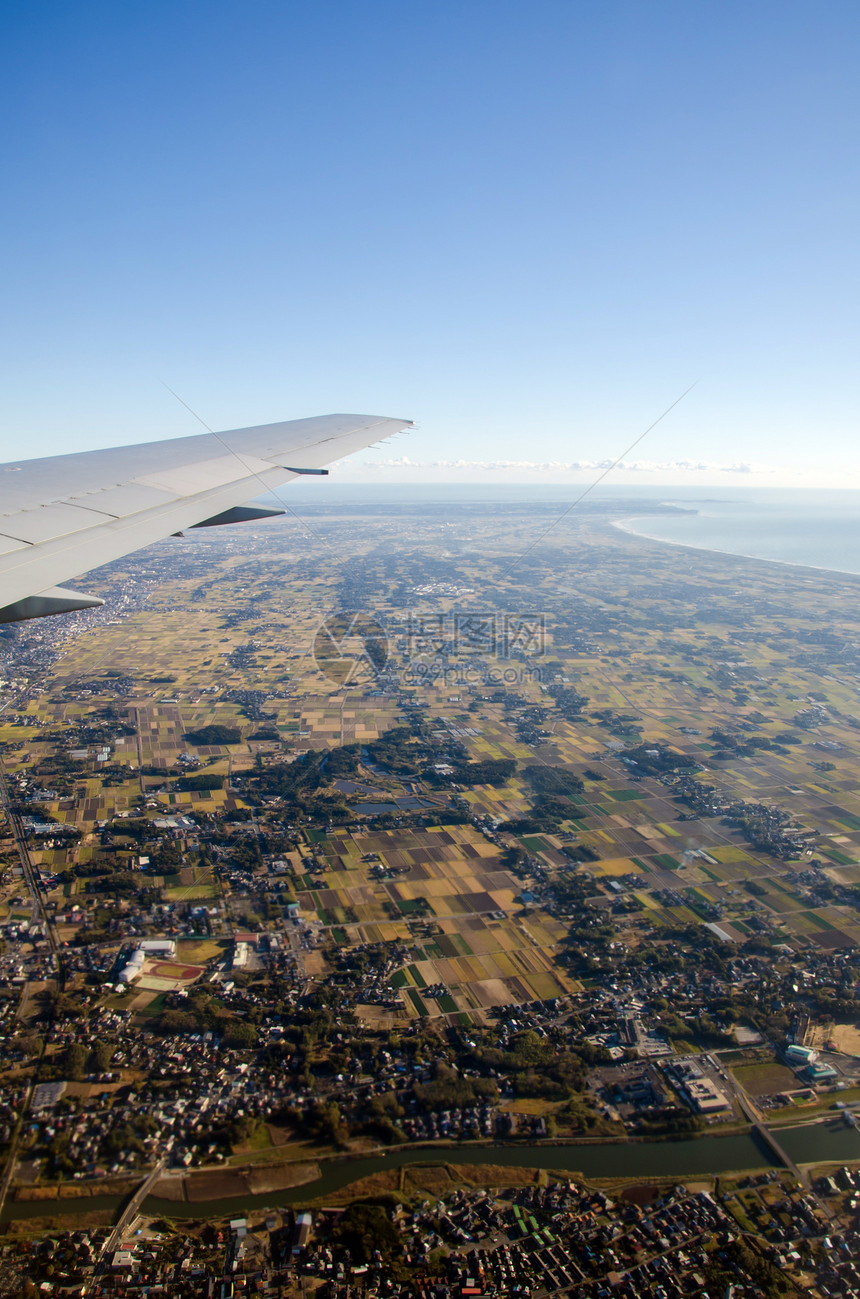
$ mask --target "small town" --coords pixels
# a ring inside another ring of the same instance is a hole
[[[412,1299],[554,1295],[566,1291],[593,1299],[608,1293],[632,1299],[646,1292],[672,1299],[693,1294],[733,1292],[741,1295],[792,1293],[791,1277],[813,1278],[816,1294],[857,1294],[860,1176],[842,1167],[820,1187],[820,1198],[798,1193],[776,1172],[745,1178],[728,1193],[673,1186],[663,1190],[631,1188],[616,1199],[567,1179],[546,1185],[503,1187],[493,1191],[460,1189],[409,1208],[389,1192],[368,1197],[347,1206],[299,1212],[272,1209],[255,1218],[237,1217],[219,1228],[195,1223],[191,1230],[150,1220],[117,1242],[108,1231],[81,1230],[56,1234],[36,1244],[0,1247],[5,1276],[27,1281],[21,1293],[112,1295],[164,1293],[193,1296],[316,1293],[342,1299],[356,1295],[389,1295]]]

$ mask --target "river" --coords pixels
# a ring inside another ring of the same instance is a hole
[[[536,1168],[579,1174],[589,1179],[606,1178],[650,1179],[672,1177],[684,1178],[777,1167],[769,1151],[749,1133],[654,1142],[621,1142],[570,1144],[537,1147],[516,1145],[491,1146],[449,1145],[401,1149],[370,1156],[336,1158],[324,1163],[320,1178],[287,1189],[190,1203],[147,1197],[144,1206],[145,1213],[173,1219],[234,1216],[267,1207],[298,1205],[333,1194],[349,1184],[377,1173],[416,1163],[433,1164],[443,1163]],[[795,1163],[860,1162],[860,1132],[836,1120],[778,1131],[781,1143]],[[7,1199],[0,1221],[118,1210],[125,1197],[95,1196],[59,1200],[17,1201]]]

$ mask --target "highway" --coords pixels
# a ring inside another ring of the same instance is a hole
[[[31,860],[20,815],[14,810],[9,794],[5,768],[0,754],[0,803],[11,828],[25,880],[32,898],[32,919],[41,921],[53,955],[53,961],[58,977],[58,990],[62,990],[63,978],[62,966],[59,957],[59,944],[55,928],[45,909],[44,900],[39,884],[38,872]],[[35,1070],[17,1118],[10,1142],[9,1150],[0,1185],[0,1213],[1,1215],[17,1163],[18,1149],[39,1072]],[[26,1000],[27,991],[26,985],[22,995],[22,1006]]]
[[[38,919],[44,927],[46,937],[54,957],[55,967],[58,963],[59,943],[55,928],[47,913],[40,885],[39,872],[32,862],[22,821],[18,812],[14,810],[12,801],[9,794],[7,778],[2,756],[0,756],[0,803],[9,823],[15,842],[25,881],[31,894],[33,909],[33,920]]]

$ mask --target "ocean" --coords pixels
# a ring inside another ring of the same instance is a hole
[[[860,490],[813,491],[740,489],[730,492],[698,492],[696,497],[667,492],[660,498],[696,512],[691,514],[632,517],[619,524],[630,532],[656,540],[671,542],[708,550],[854,574],[860,573]]]

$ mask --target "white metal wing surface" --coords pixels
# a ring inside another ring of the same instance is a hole
[[[337,414],[183,438],[0,464],[0,623],[99,605],[102,600],[58,586],[64,581],[188,527],[239,521],[250,512],[238,509],[249,500],[306,472],[322,471],[325,466],[411,426],[411,421],[364,415]]]

